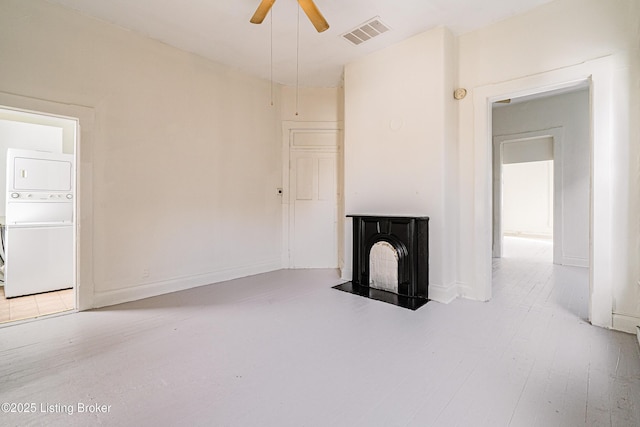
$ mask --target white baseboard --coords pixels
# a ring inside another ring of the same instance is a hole
[[[562,258],[562,265],[569,266],[579,267],[583,267],[588,268],[589,266],[589,260],[584,258],[570,257],[566,257],[566,256]]]
[[[612,329],[629,333],[634,334],[638,333],[638,327],[640,327],[640,318],[636,317],[619,314],[613,314],[613,318]]]
[[[353,277],[351,269],[350,269],[345,268],[341,269],[341,279],[342,279],[346,281],[351,281]]]
[[[220,282],[278,270],[283,268],[279,259],[269,261],[256,265],[238,267],[192,276],[176,278],[149,283],[127,288],[101,292],[95,292],[93,302],[93,308],[105,307],[113,305],[142,299]]]
[[[447,304],[451,302],[458,297],[458,292],[457,287],[455,283],[448,284],[450,285],[429,284],[428,293],[428,299]]]
[[[477,296],[477,292],[470,284],[462,282],[457,282],[458,296],[462,298],[475,301],[481,301],[485,302],[488,301]]]

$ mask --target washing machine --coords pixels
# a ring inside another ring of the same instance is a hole
[[[4,236],[4,280],[5,294],[7,298],[70,288],[74,287],[74,180],[73,155],[69,154],[16,149],[10,148],[7,153],[7,194]]]

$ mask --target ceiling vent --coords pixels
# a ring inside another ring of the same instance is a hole
[[[344,39],[355,45],[358,45],[390,30],[391,29],[380,21],[379,17],[375,17],[358,27],[342,35]]]

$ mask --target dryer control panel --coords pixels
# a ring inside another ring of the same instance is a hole
[[[18,202],[41,201],[62,202],[70,202],[73,198],[73,193],[51,192],[12,192],[8,195],[10,196],[9,204],[13,201]]]

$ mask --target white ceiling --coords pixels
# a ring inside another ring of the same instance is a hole
[[[270,22],[273,15],[273,81],[288,85],[296,85],[296,27],[298,9],[296,0],[277,0],[270,14],[261,26],[248,23],[261,0],[48,0],[105,21],[110,22],[173,46],[205,57],[255,76],[270,79]],[[458,35],[526,11],[552,0],[314,0],[331,26],[326,32],[317,33],[304,14],[300,12],[299,86],[334,87],[341,83],[343,65],[369,53],[375,51],[442,24]],[[358,46],[353,46],[340,36],[376,16],[392,30]]]

